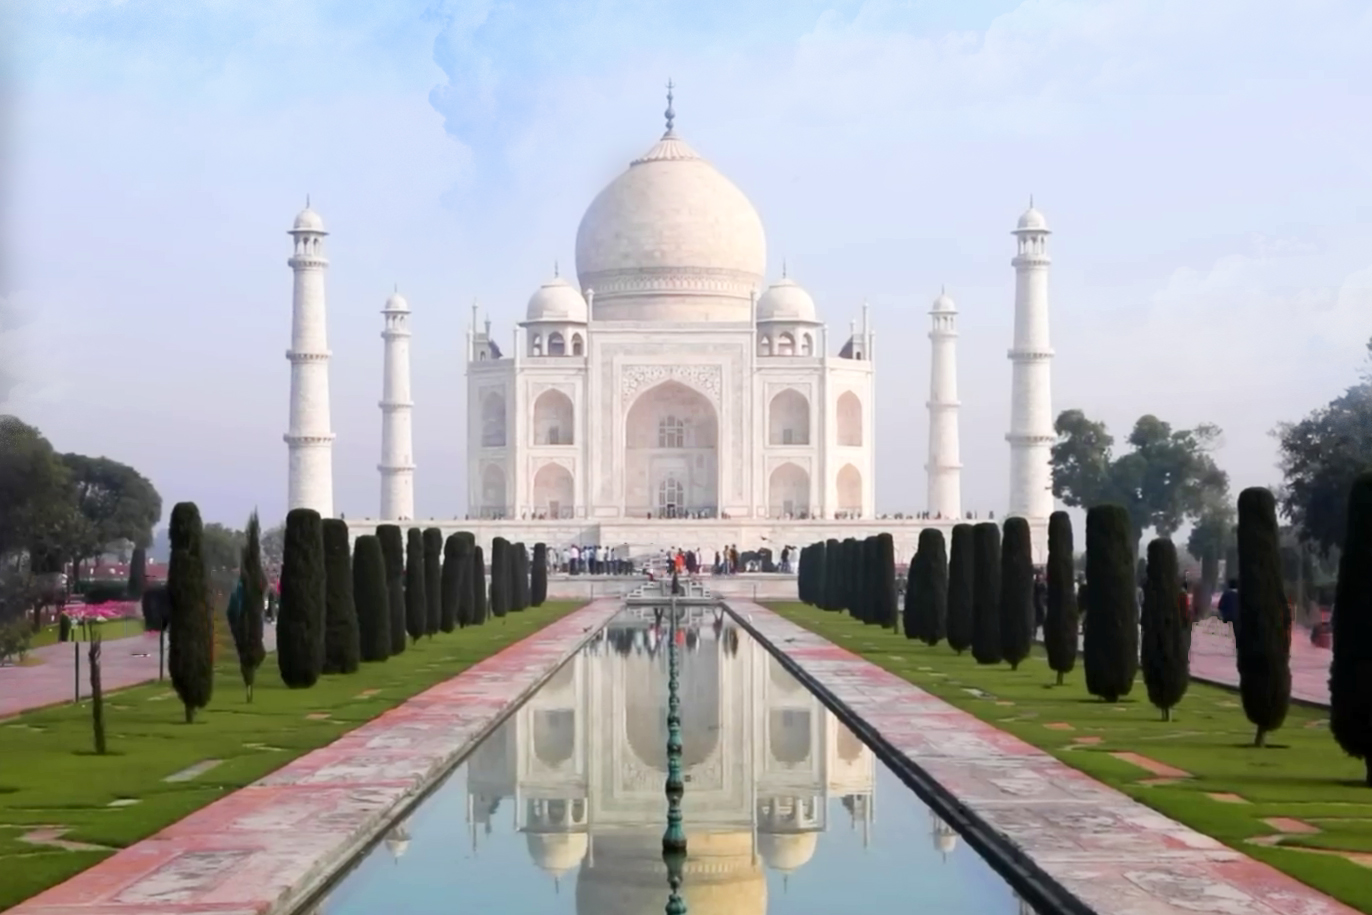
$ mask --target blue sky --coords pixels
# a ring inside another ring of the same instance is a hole
[[[793,2],[381,3],[20,0],[5,6],[11,136],[5,152],[5,266],[0,278],[0,382],[2,408],[40,426],[60,449],[107,454],[148,473],[168,501],[197,500],[208,519],[240,524],[255,504],[271,519],[284,511],[290,281],[286,228],[308,192],[332,231],[329,284],[336,506],[353,517],[377,512],[382,302],[396,282],[413,305],[417,495],[421,515],[459,516],[465,505],[462,334],[476,298],[504,340],[555,259],[570,265],[577,220],[596,192],[660,134],[665,78],[675,79],[678,130],[748,194],[765,219],[773,277],[784,258],[837,331],[870,300],[878,336],[878,504],[885,511],[922,508],[926,418],[928,305],[944,282],[959,305],[965,505],[997,511],[1007,498],[1012,226],[1031,192],[1052,225],[1055,409],[1082,407],[1122,436],[1147,411],[1180,425],[1213,420],[1227,433],[1219,458],[1240,486],[1277,482],[1272,426],[1304,414],[1355,380],[1372,323],[1372,4],[1323,0],[1031,0],[1027,2]]]

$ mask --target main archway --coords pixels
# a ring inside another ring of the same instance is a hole
[[[712,515],[718,508],[718,418],[713,405],[700,393],[676,381],[665,381],[644,392],[635,401],[625,418],[625,511],[632,516],[643,516],[650,513],[656,517],[698,513]]]
[[[809,510],[810,482],[808,473],[795,463],[788,462],[780,465],[772,471],[769,482],[769,515],[774,518],[797,517],[807,517]]]
[[[548,462],[535,473],[533,484],[533,497],[535,509],[538,514],[554,519],[572,517],[574,511],[575,495],[574,482],[571,474],[563,465]]]

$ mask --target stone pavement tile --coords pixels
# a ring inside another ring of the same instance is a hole
[[[1168,818],[967,713],[959,711],[884,670],[751,602],[728,600],[727,604],[772,645],[785,645],[784,652],[899,751],[947,789],[953,797],[1035,861],[1053,879],[1102,915],[1353,915],[1354,910],[1245,855]]]
[[[1190,662],[1191,678],[1229,686],[1237,686],[1238,679],[1233,638],[1226,627],[1211,618],[1198,623],[1193,629]],[[1332,653],[1330,649],[1320,648],[1311,644],[1307,630],[1296,628],[1293,633],[1290,658],[1293,698],[1325,706],[1329,704],[1328,675]]]
[[[1184,771],[1153,759],[1133,752],[1121,751],[1108,754],[1121,761],[1128,763],[1151,773],[1156,776],[1171,778],[1191,778],[1190,774]]]
[[[1246,804],[1250,803],[1247,799],[1237,794],[1229,792],[1221,792],[1217,793],[1207,793],[1208,798],[1221,803],[1240,804]]]
[[[1285,817],[1264,818],[1263,822],[1282,833],[1289,834],[1316,834],[1322,831],[1318,827],[1297,819]]]
[[[618,600],[596,601],[434,688],[247,787],[193,813],[150,838],[130,846],[75,877],[9,910],[9,915],[258,915],[285,899],[295,899],[337,871],[385,826],[398,806],[414,798],[472,748],[503,715],[621,608]]]

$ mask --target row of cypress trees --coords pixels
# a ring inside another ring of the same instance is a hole
[[[893,539],[889,533],[882,533],[860,540],[849,538],[841,542],[833,539],[818,542],[801,548],[797,566],[797,583],[801,601],[829,611],[846,611],[865,623],[895,628],[898,620]]]

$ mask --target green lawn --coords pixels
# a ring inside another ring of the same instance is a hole
[[[141,618],[127,618],[94,624],[99,630],[103,640],[108,641],[138,635],[144,631]],[[56,624],[45,627],[33,635],[30,644],[32,649],[57,643],[59,628]],[[85,641],[84,631],[77,627],[83,641]]]
[[[979,666],[967,653],[959,658],[944,644],[931,648],[898,634],[796,603],[771,603],[771,609],[989,723],[1020,738],[1176,820],[1274,866],[1364,912],[1372,912],[1372,790],[1365,786],[1363,763],[1346,756],[1328,734],[1328,713],[1295,706],[1267,749],[1251,748],[1253,732],[1233,691],[1193,683],[1169,724],[1149,702],[1140,677],[1128,699],[1112,706],[1086,694],[1080,665],[1056,688],[1040,647],[1015,673],[1007,665]],[[1192,777],[1164,785],[1144,785],[1154,775],[1109,754],[1128,750],[1187,772]],[[1277,817],[1295,818],[1320,830],[1309,835],[1284,835],[1263,820]],[[1361,852],[1363,864],[1300,848]],[[1210,794],[1236,795],[1246,803],[1222,802]],[[1256,844],[1248,840],[1263,837],[1284,847]],[[1073,742],[1077,737],[1101,739],[1094,745]]]
[[[220,650],[214,699],[192,725],[184,725],[182,707],[168,684],[148,684],[108,695],[106,713],[110,755],[92,756],[89,703],[34,711],[0,723],[0,911],[62,881],[109,855],[111,851],[68,851],[25,844],[19,837],[40,824],[68,827],[62,839],[117,849],[143,839],[199,808],[258,779],[303,754],[324,745],[418,693],[449,678],[580,606],[582,602],[552,602],[484,625],[426,639],[386,663],[366,664],[354,675],[324,676],[313,689],[293,691],[282,686],[273,655],[269,655],[260,671],[254,702],[247,705],[233,650]],[[223,760],[218,766],[188,781],[168,783],[163,779],[203,760]],[[118,805],[127,798],[138,803]]]

